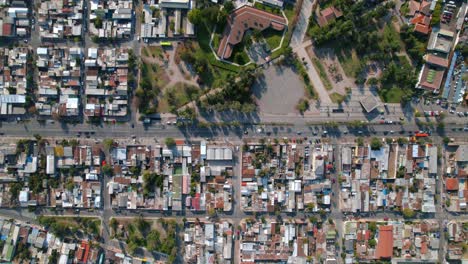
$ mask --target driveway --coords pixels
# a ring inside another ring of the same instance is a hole
[[[290,44],[291,47],[294,48],[302,44],[304,37],[308,27],[308,22],[312,12],[313,0],[304,0],[302,5],[300,14],[291,39]]]

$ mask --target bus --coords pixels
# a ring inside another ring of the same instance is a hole
[[[162,41],[161,40],[160,45],[164,47],[172,46],[171,42],[167,41]]]
[[[428,133],[418,133],[414,135],[417,137],[428,137],[429,136]]]

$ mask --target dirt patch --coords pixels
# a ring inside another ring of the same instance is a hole
[[[326,74],[328,79],[331,83],[332,88],[330,92],[336,92],[340,94],[346,94],[346,87],[355,87],[354,78],[351,78],[345,73],[341,64],[333,49],[327,48],[316,49],[312,46],[308,46],[306,50],[312,61],[315,59],[319,60],[324,69],[324,73]]]

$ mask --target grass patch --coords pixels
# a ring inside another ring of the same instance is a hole
[[[100,219],[93,217],[61,217],[55,216],[51,217],[47,216],[39,216],[38,220],[40,224],[50,229],[50,231],[57,235],[58,237],[63,238],[69,235],[74,235],[78,230],[98,236],[100,235],[101,222]]]
[[[221,35],[217,33],[215,34],[214,34],[212,42],[212,45],[214,50],[218,50],[220,42],[221,36]]]
[[[183,171],[182,172],[182,167],[180,166],[175,166],[174,169],[174,174],[177,175],[181,175]]]
[[[295,13],[294,9],[294,5],[292,4],[285,4],[283,11],[288,20],[289,24],[290,22],[290,27],[292,22],[291,20],[293,19]]]
[[[332,90],[333,88],[331,83],[328,77],[325,69],[321,63],[317,58],[312,58],[312,61],[316,69],[319,73],[320,78],[322,82],[327,90]]]
[[[339,50],[335,53],[338,55],[338,58],[345,74],[347,76],[352,78],[356,78],[359,74],[362,69],[360,58],[358,56],[355,50],[350,50],[345,51],[343,50]]]
[[[309,104],[308,100],[304,99],[300,99],[297,105],[296,104],[296,109],[302,114],[309,109]]]
[[[165,69],[161,66],[155,63],[146,62],[143,58],[141,66],[141,79],[139,88],[136,91],[136,95],[140,101],[139,106],[139,111],[144,114],[151,114],[156,113],[158,107],[156,100],[161,91],[169,82],[169,77],[166,73]]]
[[[164,50],[159,46],[146,46],[143,50],[143,55],[147,57],[158,58],[163,59],[164,57]]]
[[[283,31],[277,31],[271,28],[268,28],[263,31],[262,30],[262,35],[266,42],[269,46],[271,50],[272,50],[280,46],[281,41],[283,33]]]
[[[345,100],[346,96],[344,95],[342,95],[338,93],[334,92],[335,93],[330,94],[330,98],[334,104],[335,103],[340,104]]]
[[[294,26],[295,21],[296,13],[302,5],[302,1],[301,0],[296,3],[296,5],[297,11],[294,6],[295,5],[289,4],[285,4],[283,11],[288,20],[288,26],[284,35],[285,35],[281,48],[275,51],[270,55],[271,59],[274,59],[280,56],[283,52],[283,48],[285,48],[289,46],[290,41],[292,37],[293,30],[295,25]]]
[[[200,89],[197,87],[183,83],[176,83],[173,87],[167,89],[159,102],[158,109],[159,112],[175,112],[179,108],[184,105],[196,99],[202,94]]]
[[[380,88],[378,92],[380,97],[384,102],[389,103],[399,103],[403,100],[402,99],[406,94],[405,90],[399,88],[395,86],[393,86],[389,88]]]
[[[267,11],[267,12],[279,15],[281,15],[281,9],[279,8],[266,5],[263,4],[258,2],[255,2],[254,7],[261,10]]]

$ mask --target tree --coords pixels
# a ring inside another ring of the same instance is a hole
[[[69,178],[69,179],[66,184],[66,189],[71,192],[72,192],[75,186],[75,185],[72,178]]]
[[[397,141],[399,145],[401,145],[408,144],[408,140],[407,138],[399,137]]]
[[[438,122],[437,125],[437,129],[442,130],[445,128],[445,123],[441,121],[442,122]]]
[[[115,233],[117,229],[118,225],[118,221],[114,218],[113,217],[110,221],[110,225],[112,229],[114,232]]]
[[[165,139],[165,143],[168,148],[172,148],[175,147],[176,143],[174,139],[170,137],[169,137]]]
[[[256,42],[257,41],[262,37],[261,31],[257,29],[254,29],[252,35],[252,36]]]
[[[228,16],[229,15],[227,11],[223,9],[219,11],[217,19],[217,26],[221,29],[223,30],[227,22]]]
[[[362,137],[359,137],[358,139],[357,137],[357,141],[356,139],[358,146],[363,146],[364,145],[364,141]]]
[[[94,21],[94,26],[99,29],[102,28],[103,24],[102,18],[98,16]]]
[[[367,82],[368,84],[368,85],[372,86],[376,86],[378,83],[378,79],[374,77],[370,77],[372,78],[369,78]]]
[[[307,109],[308,111],[309,105],[309,104],[308,100],[304,99],[301,99],[296,106],[296,108],[302,115]]]
[[[40,134],[35,134],[33,135],[37,141],[40,141],[42,138]]]
[[[143,176],[143,182],[144,180],[143,189],[143,194],[146,198],[151,192],[152,194],[155,190],[155,187],[162,189],[163,185],[163,181],[164,177],[155,173],[144,172]]]
[[[104,147],[108,152],[111,149],[114,144],[114,140],[112,139],[104,139],[103,142]]]
[[[188,18],[191,23],[195,25],[200,25],[202,23],[203,19],[202,14],[200,10],[201,9],[193,8],[188,14]]]
[[[414,212],[415,211],[409,208],[405,208],[404,210],[403,208],[402,214],[403,212],[403,217],[406,218],[412,218],[414,217],[416,213]]]
[[[226,1],[224,4],[224,9],[227,13],[231,13],[235,8],[235,7],[232,1]]]
[[[441,0],[437,0],[437,2],[435,6],[434,10],[432,14],[432,18],[430,22],[431,27],[432,26],[438,26],[436,25],[440,24],[440,20],[442,13],[442,2]]]
[[[53,249],[55,250],[52,250],[51,255],[50,254],[48,261],[49,259],[49,263],[58,263],[59,254],[57,250]]]
[[[371,142],[370,146],[371,144],[371,149],[374,150],[378,150],[382,147],[382,143],[380,139],[379,141],[379,139],[374,137],[375,138],[372,138]]]
[[[150,7],[150,8],[152,12],[152,17],[156,18],[160,18],[160,9],[157,8],[153,6]]]
[[[445,202],[446,207],[450,207],[451,206],[451,202],[450,198],[447,198]]]
[[[450,142],[450,138],[446,137],[445,138],[444,136],[443,141],[444,144],[448,144]]]
[[[370,239],[368,243],[371,248],[374,248],[376,245],[377,244],[375,239]]]
[[[105,174],[103,175],[110,176],[113,174],[113,170],[111,165],[107,164],[106,163],[103,167],[102,165],[102,172]]]
[[[18,199],[18,196],[23,186],[23,183],[21,182],[15,182],[11,184],[10,185],[10,190],[11,200],[15,200]]]

